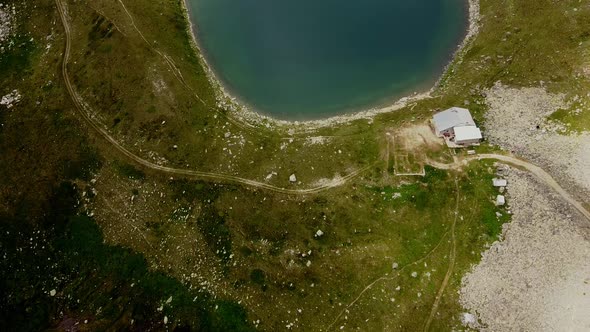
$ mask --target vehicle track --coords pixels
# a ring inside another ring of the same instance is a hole
[[[128,158],[141,165],[147,168],[173,175],[177,175],[192,178],[225,182],[236,183],[256,188],[263,189],[289,195],[302,195],[313,194],[343,185],[360,174],[372,167],[373,165],[366,166],[338,179],[328,184],[312,188],[304,189],[292,189],[284,188],[253,180],[225,174],[193,170],[172,168],[155,164],[136,155],[124,147],[115,139],[90,116],[90,107],[85,104],[72,85],[68,73],[68,65],[71,49],[71,28],[68,22],[66,9],[61,0],[56,0],[57,8],[61,18],[65,33],[65,49],[63,54],[62,67],[62,73],[66,87],[75,106],[81,116],[92,128],[112,145],[117,150]]]
[[[137,26],[133,17],[122,0],[118,0],[118,2],[122,7],[129,19],[133,28],[139,35],[149,48],[161,57],[170,69],[175,77],[202,105],[207,106],[204,100],[198,95],[194,89],[189,86],[176,63],[172,59],[171,57],[159,50],[151,43],[147,39],[142,32]],[[244,131],[251,133],[256,129],[254,125],[237,120],[232,117],[227,115],[216,108],[210,108],[219,115],[226,118],[230,123]]]
[[[72,85],[70,81],[67,68],[71,50],[71,29],[67,19],[66,10],[61,0],[56,0],[57,7],[61,18],[65,33],[65,48],[62,63],[62,72],[66,87],[76,108],[87,123],[121,153],[130,159],[147,168],[165,173],[201,179],[236,183],[285,194],[298,195],[313,194],[343,185],[374,165],[369,165],[343,177],[329,184],[307,189],[288,189],[253,180],[225,174],[167,167],[155,164],[134,154],[119,143],[89,115],[89,106],[85,104]],[[590,212],[584,208],[582,204],[576,200],[568,193],[543,169],[533,164],[511,156],[496,154],[483,154],[469,157],[451,164],[443,164],[432,161],[428,162],[432,167],[443,169],[457,169],[474,160],[489,159],[494,159],[527,169],[557,192],[560,196],[584,215],[590,223]]]
[[[454,213],[454,219],[451,228],[451,250],[449,258],[449,265],[441,286],[438,291],[432,306],[430,314],[424,326],[423,332],[429,332],[431,324],[438,309],[441,300],[445,290],[451,277],[452,273],[454,269],[456,258],[456,235],[455,233],[457,220],[459,216],[459,209],[460,193],[458,183],[458,181],[455,177],[456,199],[456,205]]]
[[[450,170],[451,169],[459,169],[464,166],[473,161],[477,161],[487,159],[497,160],[513,166],[524,168],[542,181],[560,195],[565,201],[573,206],[590,222],[590,212],[578,201],[558,184],[556,180],[547,172],[540,167],[531,163],[516,157],[508,155],[494,154],[479,154],[481,155],[470,156],[462,159],[458,159],[453,163],[447,164],[436,162],[431,160],[427,162],[430,166],[440,169]]]
[[[426,255],[419,259],[415,261],[403,266],[394,276],[389,276],[388,273],[378,278],[365,287],[358,295],[354,300],[344,307],[344,308],[330,325],[326,328],[326,332],[327,331],[331,330],[334,325],[338,322],[344,313],[348,311],[362,296],[376,284],[381,281],[389,280],[390,281],[394,280],[400,277],[402,272],[411,266],[415,266],[421,263],[427,259],[443,244],[443,240],[446,238],[449,231],[446,231],[441,237],[441,238],[435,247],[432,248]]]

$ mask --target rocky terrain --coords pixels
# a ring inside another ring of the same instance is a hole
[[[9,109],[19,102],[22,97],[18,91],[17,90],[13,90],[12,92],[0,98],[0,105],[4,106]]]
[[[6,6],[0,3],[0,45],[7,40],[11,32],[12,28],[12,22],[11,13],[15,10],[11,9],[10,9]]]
[[[465,324],[483,331],[545,331],[586,330],[590,329],[590,273],[590,236],[589,221],[579,214],[530,174],[512,169],[509,175],[509,202],[513,215],[512,222],[504,225],[502,239],[494,243],[482,256],[481,263],[463,278],[460,299],[461,303],[468,312],[463,320]]]
[[[567,106],[563,95],[552,95],[542,88],[526,88],[518,89],[510,88],[497,83],[493,88],[487,91],[486,99],[489,109],[485,116],[485,135],[490,142],[514,153],[544,168],[558,178],[560,183],[566,184],[569,188],[579,192],[581,197],[585,197],[590,191],[590,133],[571,133],[565,134],[567,128],[559,123],[548,121],[547,117],[559,109]]]

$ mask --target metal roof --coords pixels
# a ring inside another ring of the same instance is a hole
[[[480,130],[480,129],[475,126],[459,126],[461,127],[456,127],[454,128],[455,138],[455,142],[459,142],[467,140],[482,139],[482,134]]]
[[[474,122],[469,110],[464,108],[454,107],[441,112],[434,115],[433,120],[434,125],[436,130],[440,133],[442,131],[447,130],[451,128],[462,126],[475,126],[475,122]]]

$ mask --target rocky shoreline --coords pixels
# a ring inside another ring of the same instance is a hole
[[[372,108],[358,111],[344,115],[330,117],[325,119],[304,121],[290,121],[277,119],[257,112],[247,106],[236,97],[231,95],[223,85],[205,58],[199,45],[195,29],[190,18],[187,0],[181,1],[185,17],[188,23],[188,28],[191,38],[191,44],[199,57],[211,84],[216,92],[217,106],[229,110],[233,117],[252,127],[262,126],[279,128],[302,132],[313,131],[322,128],[346,123],[363,119],[370,121],[377,115],[401,109],[414,102],[430,98],[432,93],[438,86],[442,78],[451,70],[452,64],[461,62],[461,58],[471,41],[479,33],[480,11],[480,5],[479,0],[468,0],[469,8],[469,25],[467,33],[462,43],[460,43],[450,62],[445,68],[441,76],[431,89],[422,93],[417,93],[401,98],[391,105],[379,108]]]

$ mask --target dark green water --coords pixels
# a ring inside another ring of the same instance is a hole
[[[230,92],[258,111],[283,119],[314,119],[370,107],[390,102],[409,93],[428,89],[440,75],[465,34],[467,23],[467,4],[465,0],[235,0],[188,0],[189,9],[199,42],[209,63]]]

